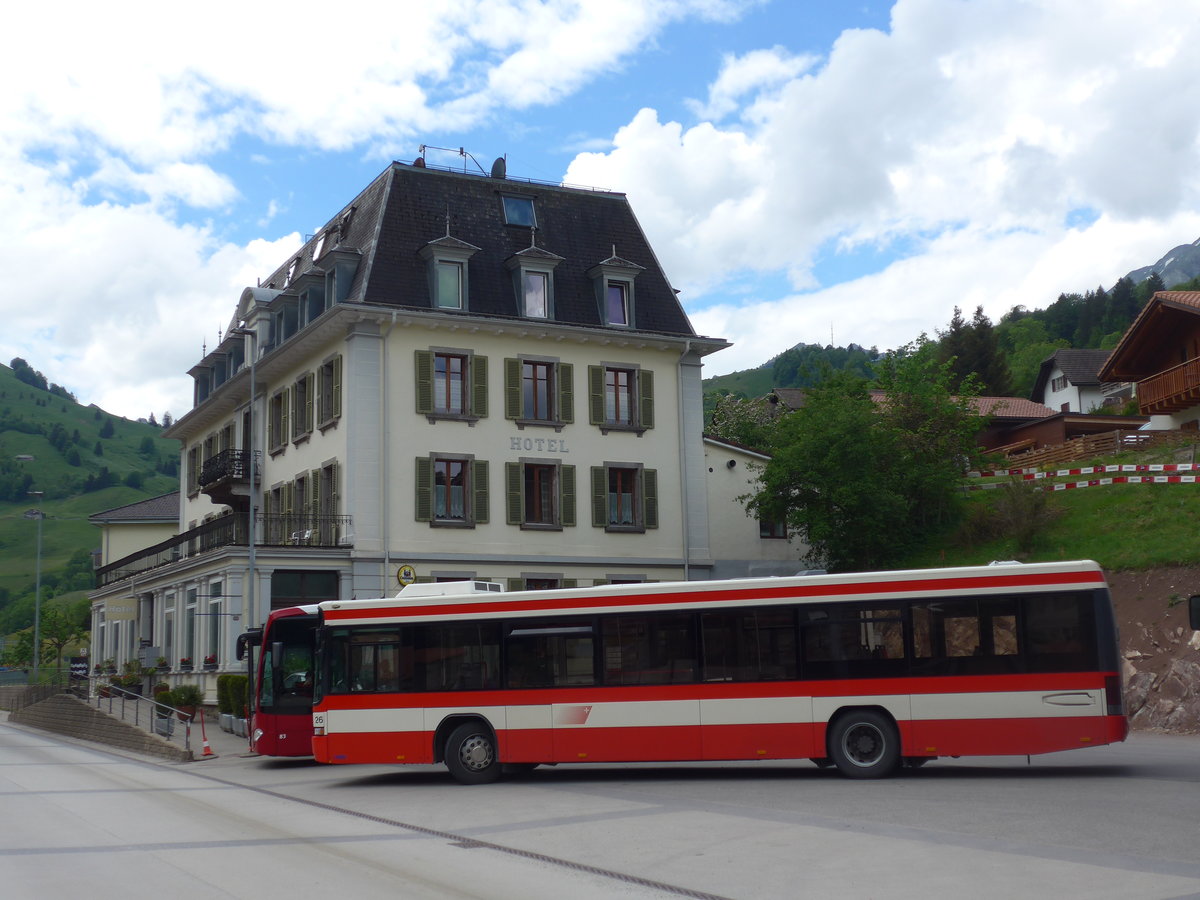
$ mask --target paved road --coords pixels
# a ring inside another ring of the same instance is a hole
[[[0,724],[0,888],[6,898],[70,896],[181,898],[348,895],[358,898],[515,898],[668,897],[787,898],[845,895],[884,898],[1151,898],[1200,897],[1200,737],[1136,736],[1125,744],[1039,758],[938,761],[915,773],[882,782],[851,782],[807,763],[539,768],[523,780],[478,787],[457,786],[440,767],[323,767],[312,762],[247,758],[237,738],[208,733],[218,757],[187,764],[159,764]]]

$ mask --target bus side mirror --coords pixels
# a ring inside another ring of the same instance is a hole
[[[1194,595],[1189,598],[1189,621],[1191,629],[1200,631],[1200,595]]]

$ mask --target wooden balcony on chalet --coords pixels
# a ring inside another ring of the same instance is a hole
[[[205,461],[199,474],[198,485],[215,503],[229,506],[238,511],[246,511],[249,507],[251,460],[251,451],[239,449],[226,449]],[[253,457],[256,464],[254,468],[256,482],[261,480],[261,451],[253,451]]]
[[[1166,370],[1138,383],[1137,390],[1139,408],[1142,413],[1148,415],[1173,413],[1200,404],[1200,357]]]

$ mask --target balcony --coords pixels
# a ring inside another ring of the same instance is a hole
[[[1144,415],[1166,414],[1176,412],[1200,404],[1200,357],[1176,366],[1138,383],[1137,392],[1140,410]]]
[[[195,528],[97,569],[96,573],[97,587],[104,587],[182,559],[196,557],[225,547],[248,547],[248,516],[230,512]],[[350,516],[257,515],[255,548],[309,547],[333,549],[342,548],[350,529]]]
[[[245,512],[249,507],[251,459],[251,450],[227,449],[208,459],[203,465],[199,474],[198,485],[216,503],[230,506],[239,511]],[[261,451],[253,451],[254,456],[256,481],[260,480],[261,464]]]

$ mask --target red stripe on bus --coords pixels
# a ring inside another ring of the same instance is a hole
[[[530,596],[528,591],[518,600],[497,599],[449,604],[371,606],[345,609],[328,608],[323,611],[326,621],[432,616],[443,617],[485,613],[500,615],[504,613],[537,611],[559,614],[582,614],[592,609],[657,605],[683,605],[691,603],[726,603],[781,599],[844,598],[857,595],[867,600],[891,594],[937,591],[971,592],[985,589],[1050,587],[1074,584],[1104,585],[1103,574],[1097,570],[1074,570],[1066,572],[1031,574],[1010,573],[970,577],[918,578],[897,581],[797,584],[771,588],[719,589],[719,582],[706,590],[621,595],[577,593],[567,597],[552,596],[545,599]]]

